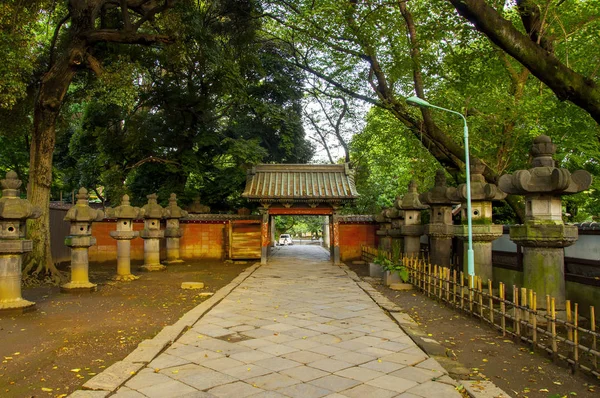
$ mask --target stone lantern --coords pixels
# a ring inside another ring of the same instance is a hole
[[[404,247],[403,251],[404,255],[411,257],[418,257],[420,253],[420,238],[424,231],[421,221],[421,211],[428,207],[422,204],[417,193],[417,185],[415,181],[411,180],[408,186],[408,191],[402,199],[396,201],[395,206],[404,213],[404,220],[400,228],[400,233],[404,239]]]
[[[210,213],[210,207],[205,205],[201,204],[200,200],[200,196],[196,196],[193,200],[193,203],[189,205],[187,209],[188,213],[193,214],[206,214]]]
[[[486,183],[483,173],[486,165],[479,159],[473,159],[470,164],[471,186],[472,235],[474,258],[474,275],[481,277],[484,283],[492,279],[492,241],[502,236],[504,226],[492,224],[492,201],[504,199],[507,195],[498,189],[497,185]],[[449,188],[448,195],[451,199],[459,200],[462,204],[461,209],[461,220],[466,224],[467,216],[467,191],[466,184],[461,184],[456,188]],[[464,274],[468,274],[467,254],[468,246],[468,225],[454,225],[455,235],[464,242]]]
[[[401,209],[397,208],[397,206],[393,206],[385,210],[385,216],[389,219],[390,225],[389,230],[388,228],[387,233],[391,242],[390,245],[392,253],[396,249],[400,252],[402,252],[403,242],[403,238],[400,232],[400,229],[403,222],[403,213]],[[394,204],[400,201],[400,196],[396,196]]]
[[[140,236],[144,241],[144,263],[140,268],[145,271],[163,271],[166,267],[160,263],[160,239],[164,238],[165,232],[160,229],[160,222],[164,215],[164,208],[157,203],[157,194],[147,195],[148,203],[142,207],[140,214],[144,219],[145,228],[140,232]]]
[[[532,167],[528,170],[520,170],[512,174],[503,175],[499,180],[499,188],[507,194],[525,195],[525,224],[510,227],[510,239],[523,247],[524,287],[536,291],[538,308],[546,308],[546,294],[556,298],[557,303],[563,304],[565,300],[564,261],[564,248],[573,244],[578,238],[577,226],[563,224],[562,215],[562,205],[561,196],[580,192],[587,189],[591,185],[592,177],[587,171],[579,170],[572,173],[565,169],[556,167],[553,159],[556,149],[549,136],[541,135],[534,139],[531,151],[533,158],[531,162]]]
[[[169,200],[169,204],[165,209],[166,229],[164,235],[166,239],[167,264],[170,264],[184,262],[180,258],[180,237],[184,234],[179,224],[179,219],[187,216],[188,212],[181,209],[177,204],[176,193],[171,193]]]
[[[419,198],[421,202],[430,206],[430,223],[424,226],[424,233],[428,235],[430,240],[430,262],[435,265],[447,267],[451,266],[452,243],[452,239],[454,232],[452,217],[452,205],[459,202],[448,198],[447,194],[448,188],[446,184],[446,178],[443,170],[438,170],[436,173],[434,186],[431,190],[420,195]]]
[[[139,236],[139,232],[133,230],[133,220],[139,217],[140,209],[136,207],[131,207],[128,195],[123,195],[120,206],[113,209],[107,209],[107,216],[113,218],[117,218],[116,231],[111,231],[110,236],[117,240],[117,274],[113,279],[120,281],[130,281],[140,278],[131,273],[131,240]]]
[[[379,225],[379,229],[375,232],[379,237],[379,245],[381,249],[387,251],[391,251],[392,245],[392,239],[390,233],[391,227],[392,225],[391,220],[387,215],[392,215],[388,208],[384,208],[380,213],[380,214],[375,216],[375,220]],[[397,209],[394,209],[396,212],[397,214]]]
[[[14,171],[9,171],[4,179],[0,180],[2,188],[2,198],[0,198],[0,313],[9,312],[19,313],[34,309],[35,303],[21,298],[22,254],[32,250],[32,241],[24,239],[26,230],[26,220],[38,218],[42,213],[40,208],[32,205],[26,200],[19,198],[18,191],[22,183]]]
[[[63,220],[70,222],[70,235],[65,238],[65,245],[71,248],[71,281],[61,286],[61,291],[77,293],[84,291],[95,291],[97,285],[89,282],[89,268],[88,253],[89,247],[96,244],[96,238],[92,236],[91,231],[92,222],[104,219],[104,214],[102,210],[92,209],[88,203],[88,190],[82,187],[76,196],[77,200],[76,204],[70,208]]]

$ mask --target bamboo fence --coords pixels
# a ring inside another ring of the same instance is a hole
[[[529,346],[532,351],[539,350],[547,353],[554,361],[566,363],[574,373],[579,370],[600,378],[598,342],[600,335],[596,322],[594,306],[590,306],[589,319],[584,323],[590,328],[585,328],[580,324],[579,305],[566,300],[564,319],[557,317],[557,304],[554,297],[546,296],[546,310],[537,309],[537,295],[533,290],[514,286],[508,294],[506,284],[499,282],[494,290],[492,280],[484,281],[478,276],[469,277],[462,272],[431,264],[419,258],[403,257],[402,261],[409,271],[409,282],[426,295],[441,301],[454,308],[468,313],[486,323],[501,332],[503,336],[508,336],[521,343]],[[391,258],[391,254],[380,249],[362,246],[362,260],[372,262],[379,254]]]

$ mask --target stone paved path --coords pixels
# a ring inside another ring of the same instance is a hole
[[[267,266],[259,268],[172,344],[119,388],[113,397],[248,397],[358,397],[362,398],[395,397],[461,397],[440,365],[421,351],[387,314],[349,277],[345,270],[329,263],[327,251],[315,246],[277,247]]]

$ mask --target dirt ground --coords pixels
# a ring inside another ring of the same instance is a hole
[[[77,389],[86,381],[113,363],[124,358],[143,340],[154,337],[164,326],[175,323],[182,315],[207,298],[198,296],[200,292],[214,292],[227,284],[251,263],[228,264],[218,261],[206,261],[179,265],[169,265],[166,271],[153,273],[137,273],[141,278],[132,282],[113,282],[110,278],[115,274],[116,264],[90,265],[90,280],[99,285],[95,293],[73,295],[60,293],[58,287],[38,287],[23,290],[23,298],[37,302],[37,311],[15,316],[0,316],[0,396],[4,398],[17,397],[63,397]],[[184,290],[179,287],[183,281],[200,281],[206,283],[203,290]]]
[[[474,318],[450,308],[439,302],[416,291],[394,291],[384,286],[377,280],[367,278],[375,288],[407,312],[430,338],[438,341],[445,349],[445,355],[457,366],[447,367],[450,373],[461,368],[468,369],[468,379],[488,379],[513,397],[545,398],[574,397],[600,397],[600,380],[581,374],[572,375],[569,369],[553,363],[543,353],[531,352],[529,347],[517,344],[509,338],[503,338],[501,334],[487,325]],[[368,276],[368,265],[347,265],[361,277]]]

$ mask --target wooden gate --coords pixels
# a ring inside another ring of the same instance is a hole
[[[229,227],[229,259],[261,259],[261,220],[231,220]]]

